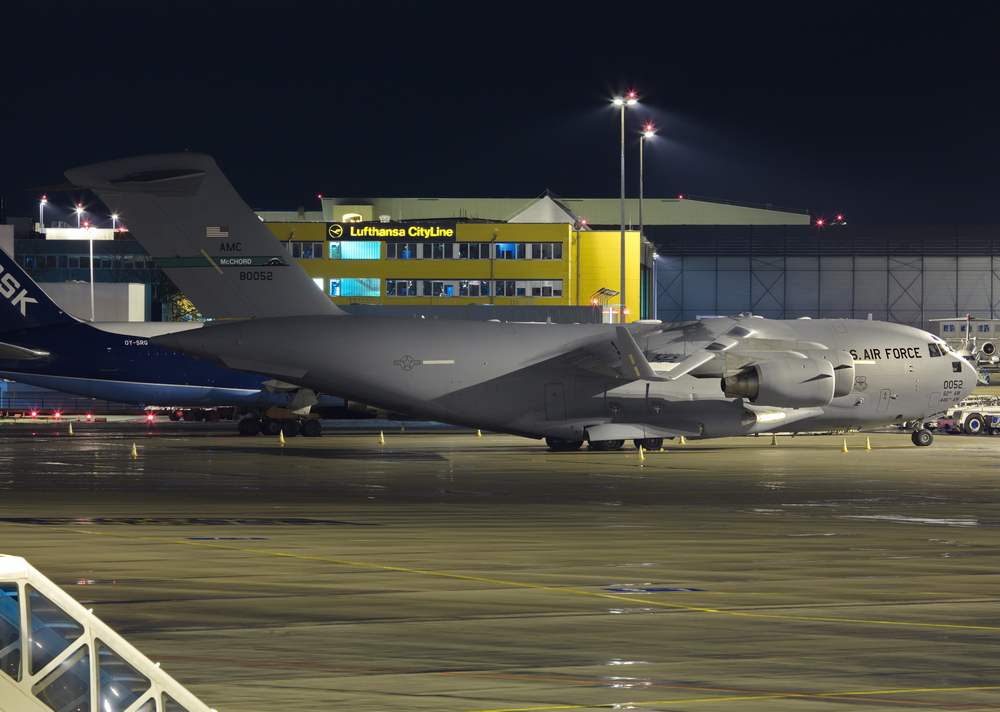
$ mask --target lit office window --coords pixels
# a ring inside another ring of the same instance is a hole
[[[386,284],[386,297],[408,297],[417,296],[417,280],[397,279],[387,279]]]
[[[943,326],[943,331],[946,332],[954,332],[954,325],[952,324],[946,324],[944,325]]]
[[[292,241],[288,243],[288,248],[291,254],[294,259],[323,259],[323,242],[299,241]]]
[[[340,280],[340,292],[339,296],[346,297],[377,297],[381,296],[380,284],[381,280],[377,278],[344,278]]]
[[[400,243],[386,242],[386,259],[417,259],[417,243]]]
[[[978,326],[978,331],[981,332],[990,332],[990,325],[988,324],[981,324],[979,325]]]
[[[341,259],[350,260],[378,260],[381,256],[381,242],[377,241],[342,241],[340,249]]]
[[[459,280],[459,296],[470,297],[489,296],[489,280]]]

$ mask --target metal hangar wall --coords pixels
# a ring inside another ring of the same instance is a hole
[[[994,319],[1000,315],[1000,257],[993,257],[1000,244],[1000,226],[849,226],[750,225],[738,226],[685,225],[681,226],[647,226],[646,233],[658,250],[655,262],[657,318],[666,321],[688,320],[703,316],[749,312],[769,318],[873,318],[929,329],[929,320],[967,314]]]

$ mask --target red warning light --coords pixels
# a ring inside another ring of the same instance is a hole
[[[682,195],[678,195],[678,199],[681,200],[685,199],[684,198],[684,196]]]
[[[147,422],[153,422],[155,419],[155,414],[153,413],[147,413],[146,418]]]
[[[53,414],[53,418],[57,420],[61,419],[62,415],[60,411],[55,411]]]
[[[629,99],[633,98],[636,98],[636,93],[633,89],[632,91],[629,91],[627,95]]]
[[[86,415],[86,420],[87,422],[91,422],[92,418],[92,414],[88,413]]]
[[[31,413],[31,418],[37,419],[38,415],[38,413],[36,410],[32,410]]]
[[[821,218],[820,218],[816,220],[816,225],[819,226],[823,226],[825,223],[825,221]]]

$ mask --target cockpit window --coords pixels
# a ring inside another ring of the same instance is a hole
[[[938,344],[934,343],[928,344],[929,353],[930,357],[938,357],[944,355]]]

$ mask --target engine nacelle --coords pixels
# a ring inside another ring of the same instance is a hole
[[[365,404],[354,401],[347,400],[345,403],[346,410],[357,412],[376,417],[388,417],[392,414],[389,411]]]
[[[853,391],[855,379],[855,369],[853,357],[847,351],[839,350],[824,350],[820,351],[809,351],[805,352],[809,357],[819,360],[828,361],[834,366],[834,378],[835,382],[834,397],[840,397],[848,395]]]
[[[782,359],[762,362],[748,366],[736,375],[722,379],[722,389],[727,396],[746,397],[751,403],[787,408],[816,407],[829,404],[835,396],[837,382],[833,363],[824,359]]]

